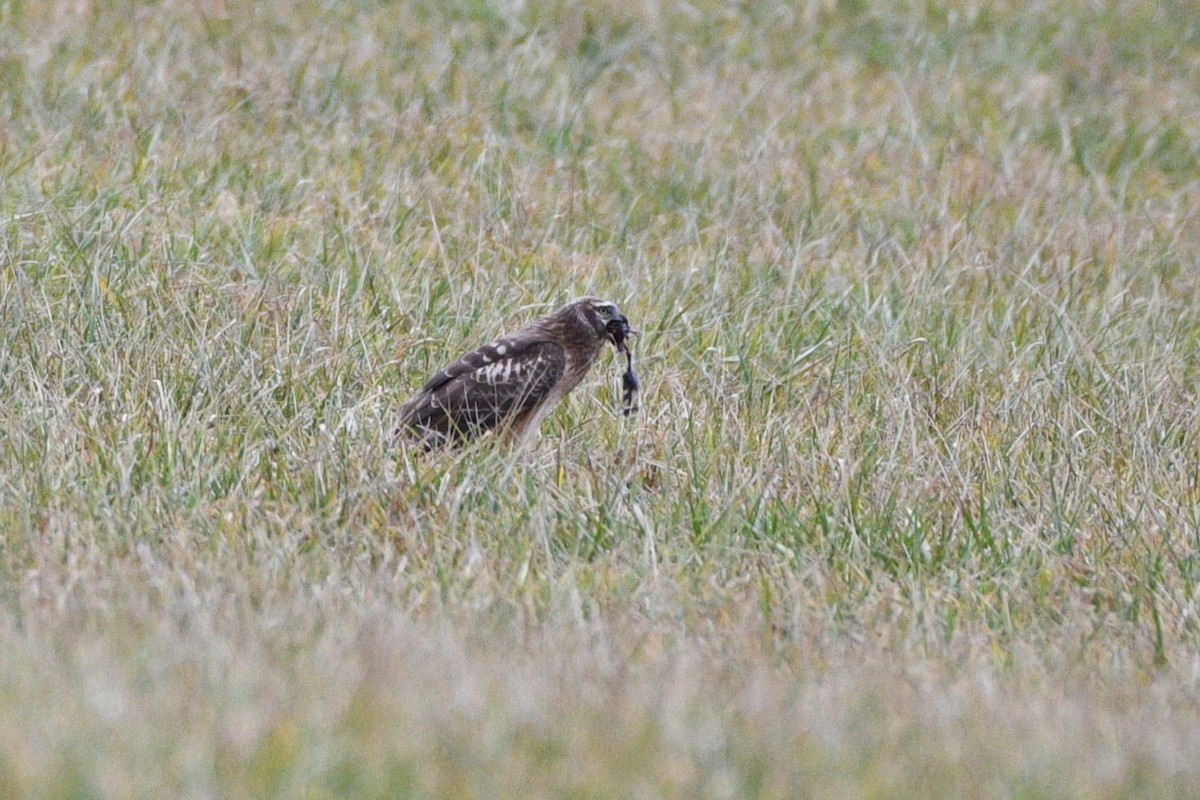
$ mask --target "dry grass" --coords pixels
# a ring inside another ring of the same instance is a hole
[[[170,4],[61,2],[0,4],[0,775],[3,797],[1193,797],[1200,794],[1200,419],[1200,24],[1187,4],[804,4],[207,2]],[[519,455],[485,447],[413,461],[386,444],[394,409],[431,368],[504,325],[587,291],[614,297],[646,334],[638,345],[644,414],[621,419],[616,358],[548,421],[536,449]]]

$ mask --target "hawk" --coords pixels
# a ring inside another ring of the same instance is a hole
[[[406,435],[429,449],[448,443],[462,443],[493,429],[509,430],[520,445],[535,436],[542,418],[584,378],[607,341],[629,356],[625,338],[635,333],[615,303],[593,297],[581,297],[561,309],[467,353],[437,373],[400,409],[399,435]]]

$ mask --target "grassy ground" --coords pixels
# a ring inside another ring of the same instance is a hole
[[[1200,796],[1200,20],[1190,3],[695,3],[49,2],[0,2],[0,796],[15,797],[1123,798]],[[615,353],[549,421],[529,453],[490,448],[412,460],[386,442],[397,405],[435,368],[470,344],[585,292],[613,297],[645,333],[637,345],[644,413],[622,420]]]

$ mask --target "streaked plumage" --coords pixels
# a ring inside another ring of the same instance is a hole
[[[631,334],[627,321],[614,303],[585,296],[553,313],[467,353],[435,375],[401,408],[398,434],[406,435],[429,449],[450,442],[462,442],[494,429],[509,428],[520,442],[534,436],[544,415],[579,383],[588,372],[606,341],[617,345],[609,325]]]

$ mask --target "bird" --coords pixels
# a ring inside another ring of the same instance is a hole
[[[540,318],[468,352],[432,376],[419,391],[400,407],[397,436],[430,450],[449,444],[463,444],[493,430],[510,432],[519,448],[534,438],[546,414],[584,379],[607,341],[628,355],[625,339],[636,334],[616,303],[591,296],[577,298],[553,313]]]

